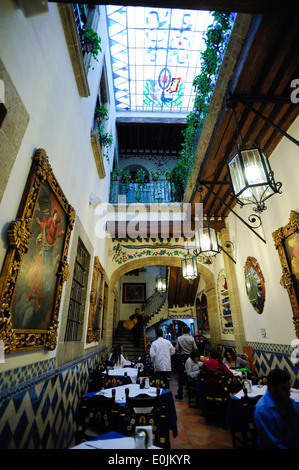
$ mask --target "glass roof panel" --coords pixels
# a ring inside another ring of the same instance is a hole
[[[116,104],[116,111],[144,111],[188,114],[193,108],[193,103],[195,95],[192,84],[193,80],[200,72],[200,56],[205,47],[204,36],[209,25],[213,23],[213,18],[210,12],[191,10],[177,10],[158,8],[122,6],[112,6],[107,5],[106,9]]]

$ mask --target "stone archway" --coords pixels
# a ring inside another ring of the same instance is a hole
[[[170,266],[181,267],[181,257],[176,257],[150,256],[147,257],[131,260],[116,268],[111,275],[109,284],[108,301],[108,309],[109,315],[107,319],[106,339],[109,346],[112,346],[113,330],[113,311],[116,283],[123,275],[132,270],[147,266]],[[212,344],[215,345],[220,342],[220,335],[219,316],[216,291],[216,285],[214,275],[207,267],[202,264],[198,263],[198,271],[205,283],[205,293],[207,297],[207,301],[209,312],[210,331]]]

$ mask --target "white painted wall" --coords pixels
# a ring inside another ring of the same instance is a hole
[[[283,183],[282,194],[273,195],[266,203],[267,209],[262,215],[263,229],[266,245],[261,241],[247,228],[231,214],[228,219],[230,234],[236,241],[236,271],[245,331],[245,340],[249,341],[290,345],[291,341],[296,338],[292,318],[292,310],[287,292],[280,284],[282,270],[278,253],[274,245],[272,233],[289,222],[289,217],[291,210],[299,211],[298,168],[299,147],[284,137],[269,159],[273,171],[275,180]],[[259,315],[252,307],[246,295],[244,277],[244,265],[248,256],[255,257],[259,263],[265,280],[266,298],[263,313]],[[299,118],[287,132],[298,140],[299,136]],[[239,207],[235,209],[243,219],[247,220],[247,216],[254,211]],[[266,338],[262,337],[261,329],[266,329]]]
[[[17,9],[13,0],[3,0],[0,4],[0,36],[1,58],[30,116],[30,120],[12,170],[0,207],[0,230],[2,234],[0,242],[0,270],[4,261],[7,247],[6,234],[8,224],[15,219],[31,164],[32,156],[37,148],[45,149],[55,176],[69,202],[75,209],[94,249],[91,254],[90,277],[92,274],[93,256],[98,255],[102,264],[106,269],[106,241],[96,237],[95,225],[98,218],[93,208],[89,204],[90,192],[109,202],[110,171],[113,163],[114,148],[110,148],[110,163],[104,161],[106,177],[103,181],[99,179],[90,142],[90,133],[92,126],[96,100],[103,63],[104,53],[99,54],[99,62],[93,62],[94,71],[91,67],[88,72],[88,79],[91,95],[83,99],[79,95],[60,17],[57,4],[49,2],[49,13],[29,19],[25,18],[21,10]],[[55,352],[37,351],[10,355],[1,367],[8,368],[23,364],[47,359],[55,355]],[[102,51],[108,51],[106,33],[107,29],[104,15],[100,15],[98,32],[102,39]],[[111,110],[108,129],[116,136],[113,93],[110,93]],[[108,77],[111,84],[110,59],[109,53],[106,57]],[[60,306],[64,304],[64,288]],[[88,304],[85,312],[90,310]]]

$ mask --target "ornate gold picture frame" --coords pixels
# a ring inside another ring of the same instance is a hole
[[[299,214],[295,211],[291,211],[288,224],[280,228],[273,233],[274,242],[280,258],[283,273],[280,281],[281,285],[287,289],[293,313],[293,321],[297,338],[299,338]]]
[[[100,324],[102,311],[103,301],[104,275],[104,270],[97,256],[94,260],[93,274],[92,285],[90,297],[90,304],[88,324],[87,335],[87,342],[98,341],[100,337]]]
[[[75,211],[68,202],[54,175],[47,156],[45,150],[39,148],[34,154],[31,167],[16,218],[8,227],[8,248],[0,278],[0,338],[4,343],[6,353],[45,348],[52,350],[56,348],[59,309],[64,281],[69,277],[69,267],[67,260],[71,232],[75,219]]]

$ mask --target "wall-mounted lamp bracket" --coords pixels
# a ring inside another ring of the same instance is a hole
[[[255,114],[266,122],[299,147],[299,141],[297,140],[278,126],[256,109],[249,103],[253,102],[258,103],[267,103],[282,104],[280,105],[287,104],[292,104],[290,98],[281,97],[263,96],[255,96],[251,97],[243,96],[237,94],[233,94],[229,93],[229,96],[226,102],[227,109],[235,109],[237,101],[242,104]]]
[[[258,219],[258,224],[255,228],[247,222],[241,217],[216,193],[215,193],[211,187],[213,185],[219,184],[222,185],[230,185],[230,182],[224,181],[220,182],[212,181],[199,181],[196,186],[196,190],[201,193],[204,186],[209,191],[231,212],[248,228],[262,241],[266,244],[265,240],[255,229],[260,227],[262,224],[261,218],[255,214],[251,214],[248,218],[249,222],[252,224],[256,223]]]

